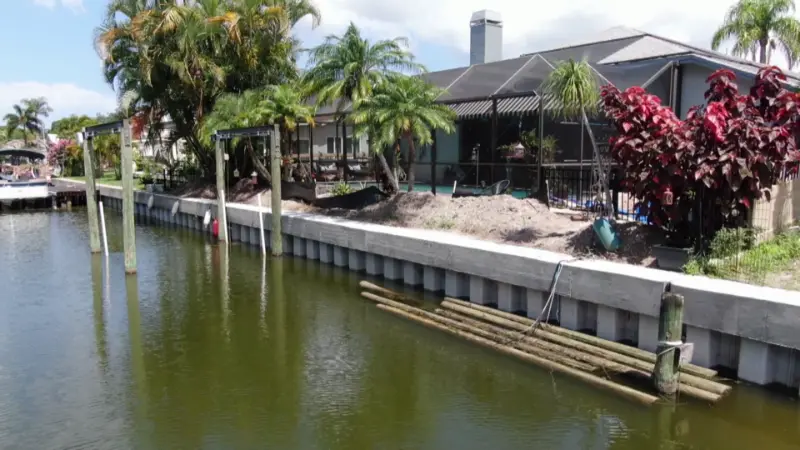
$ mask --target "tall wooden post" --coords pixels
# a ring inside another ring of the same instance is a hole
[[[343,175],[343,181],[346,182],[348,181],[348,157],[347,153],[349,149],[348,149],[346,144],[347,142],[347,135],[346,124],[344,119],[341,124],[342,128],[342,153]]]
[[[437,167],[437,131],[433,129],[432,136],[432,140],[430,157],[431,163],[431,191],[433,195],[436,195],[437,179],[436,173]]]
[[[216,176],[219,229],[218,239],[227,244],[228,242],[228,232],[227,215],[225,191],[225,165],[223,143],[221,138],[217,135],[215,145]]]
[[[313,128],[310,123],[308,126],[309,140],[309,162],[311,174],[313,174],[314,170],[314,141]]]
[[[129,119],[125,119],[122,124],[121,137],[121,158],[122,192],[123,234],[125,269],[126,273],[132,274],[137,272],[137,264],[135,240],[135,229],[133,179],[133,163],[132,146],[131,125]]]
[[[282,248],[281,203],[281,186],[282,182],[281,173],[281,152],[279,144],[279,140],[280,132],[279,125],[275,124],[271,141],[271,175],[272,179],[271,196],[271,219],[272,223],[271,236],[271,247],[273,256],[281,256],[283,252]]]
[[[90,251],[93,253],[100,253],[102,250],[100,239],[97,199],[96,194],[95,170],[93,152],[94,152],[92,138],[86,136],[85,128],[80,134],[80,138],[83,139],[84,159],[84,168],[86,183],[87,212],[89,227]]]
[[[673,396],[677,393],[679,381],[679,351],[676,347],[681,344],[683,318],[684,298],[680,295],[667,292],[662,295],[659,320],[659,342],[656,352],[657,356],[652,376],[654,386],[659,393],[668,396]]]

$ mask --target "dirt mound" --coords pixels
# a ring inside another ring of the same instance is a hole
[[[535,199],[520,199],[510,196],[474,197],[454,198],[447,196],[435,196],[429,193],[401,193],[384,202],[356,211],[313,209],[317,213],[344,217],[349,219],[404,227],[450,231],[492,241],[532,247],[578,256],[620,260],[635,264],[650,265],[654,262],[650,250],[652,245],[660,242],[660,234],[638,223],[620,223],[619,230],[623,245],[621,251],[614,253],[605,252],[597,243],[589,220],[572,220],[576,214],[554,212]]]

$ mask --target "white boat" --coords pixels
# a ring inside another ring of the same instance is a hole
[[[39,179],[25,181],[16,181],[10,182],[6,180],[0,180],[0,202],[5,206],[10,206],[15,201],[24,201],[45,199],[51,196],[49,189],[50,184],[47,180]]]

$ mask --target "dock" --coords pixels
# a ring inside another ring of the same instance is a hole
[[[86,194],[84,185],[80,183],[72,183],[65,181],[48,182],[39,180],[26,183],[19,183],[0,185],[0,211],[11,211],[57,209],[68,209],[74,206],[86,206]]]

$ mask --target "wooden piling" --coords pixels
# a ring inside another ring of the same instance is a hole
[[[680,295],[667,292],[662,295],[659,320],[659,342],[656,353],[656,361],[652,375],[652,379],[655,389],[663,395],[671,397],[677,393],[679,382],[679,352],[675,347],[681,343],[682,333],[684,298]]]
[[[133,164],[131,126],[129,119],[124,119],[120,135],[121,143],[122,201],[124,255],[125,273],[132,274],[137,272],[137,263],[135,239],[135,230],[133,174]]]
[[[281,256],[283,253],[283,245],[281,219],[281,184],[282,180],[281,173],[281,154],[279,142],[280,138],[280,129],[278,124],[275,124],[271,138],[271,176],[272,180],[271,187],[271,221],[272,225],[271,236],[271,248],[273,256]]]
[[[223,143],[221,138],[217,135],[215,146],[216,177],[218,217],[219,225],[218,238],[221,242],[228,243],[228,233],[227,214],[225,194],[225,165]]]
[[[100,253],[102,250],[100,239],[99,221],[96,194],[95,169],[93,153],[94,153],[93,143],[91,137],[87,137],[84,129],[82,133],[84,156],[84,168],[86,183],[87,211],[89,230],[90,249],[91,253]]]

